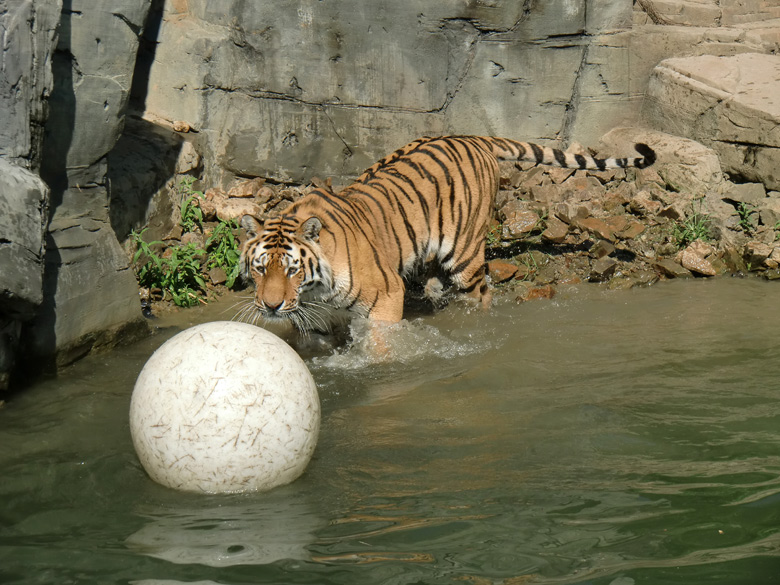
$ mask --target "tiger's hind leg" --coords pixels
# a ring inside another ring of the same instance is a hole
[[[485,309],[489,309],[492,299],[492,293],[487,280],[487,269],[484,259],[484,250],[481,254],[460,271],[456,273],[452,273],[451,278],[459,290],[460,295],[470,301],[475,302]]]

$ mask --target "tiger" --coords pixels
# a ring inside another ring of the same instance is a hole
[[[328,188],[316,188],[264,224],[248,214],[240,220],[245,233],[239,262],[243,276],[255,284],[252,319],[289,320],[299,331],[328,330],[326,311],[345,308],[350,314],[365,317],[371,322],[397,323],[402,319],[407,279],[422,266],[435,263],[457,295],[488,308],[492,297],[488,281],[485,259],[486,240],[495,199],[499,188],[499,160],[513,160],[578,169],[646,168],[656,161],[656,152],[643,142],[634,145],[637,157],[600,159],[531,143],[502,138],[478,136],[423,137],[402,147],[364,171],[353,183],[336,194]],[[433,296],[442,289],[441,280],[433,278],[427,287]]]

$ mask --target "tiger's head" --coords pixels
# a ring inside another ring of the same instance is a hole
[[[330,287],[330,268],[323,256],[318,242],[322,223],[316,216],[303,220],[295,215],[284,215],[267,220],[263,225],[250,215],[245,215],[240,222],[247,235],[242,247],[240,263],[243,276],[253,281],[255,286],[255,297],[248,315],[246,311],[241,315],[255,318],[260,316],[266,319],[289,319],[299,329],[317,328],[322,321],[316,300],[311,299]]]

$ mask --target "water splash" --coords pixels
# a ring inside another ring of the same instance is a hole
[[[350,341],[345,347],[335,349],[331,355],[312,358],[312,367],[319,368],[357,371],[376,366],[387,366],[393,368],[400,366],[414,366],[439,360],[446,361],[467,356],[482,354],[495,347],[495,340],[478,333],[460,335],[460,339],[418,319],[410,321],[404,320],[398,323],[377,325],[365,319],[354,319],[349,326]]]

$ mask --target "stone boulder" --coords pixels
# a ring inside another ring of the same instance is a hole
[[[46,206],[48,187],[36,174],[0,158],[0,232],[2,236],[0,243],[0,300],[0,317],[28,320],[33,317],[42,300],[43,259],[45,246]]]
[[[31,319],[35,316],[43,298],[43,267],[46,214],[46,202],[49,189],[38,176],[30,171],[0,158],[0,249],[0,390],[6,389],[17,360],[16,357],[22,323]]]
[[[728,0],[646,0],[635,3],[636,18],[634,22],[641,23],[653,22],[657,24],[708,27],[734,26],[780,18],[780,7],[773,2],[768,2],[760,0],[744,0],[740,1]],[[644,17],[640,16],[639,12],[645,12]]]
[[[634,151],[634,143],[644,142],[656,151],[657,161],[648,171],[656,172],[671,190],[683,193],[701,196],[711,191],[719,191],[723,182],[723,175],[717,153],[712,149],[696,141],[662,132],[638,128],[623,127],[613,129],[602,137],[597,146],[600,156],[630,157]]]
[[[780,59],[778,55],[748,53],[729,57],[703,56],[667,59],[656,67],[651,77],[644,110],[645,119],[655,128],[699,141],[718,153],[724,172],[742,180],[762,183],[770,190],[780,190]]]

